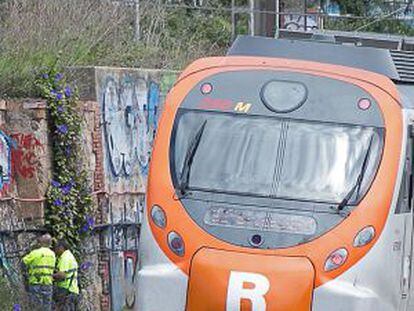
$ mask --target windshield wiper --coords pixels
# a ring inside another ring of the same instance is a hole
[[[357,180],[355,184],[350,190],[344,198],[338,205],[336,209],[337,209],[338,212],[341,212],[345,207],[355,192],[356,190],[357,192],[357,198],[359,194],[359,193],[366,169],[371,149],[372,145],[373,137],[371,137],[362,165],[361,170],[357,178]]]
[[[185,191],[188,186],[190,173],[191,164],[197,149],[201,140],[202,135],[204,131],[207,120],[205,120],[199,128],[191,141],[187,150],[186,153],[181,173],[179,184],[179,190],[181,195],[185,195]]]

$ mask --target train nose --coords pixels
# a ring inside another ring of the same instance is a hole
[[[203,248],[193,258],[190,273],[190,278],[188,292],[187,311],[217,311],[221,310],[230,311],[302,311],[311,309],[315,271],[310,261],[304,257],[290,257],[255,254],[250,254]]]

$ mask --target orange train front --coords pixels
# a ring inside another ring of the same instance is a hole
[[[413,228],[412,194],[413,190],[414,56],[411,52],[308,41],[239,37],[226,57],[199,59],[184,71],[167,97],[154,146],[149,175],[147,205],[141,235],[137,307],[139,311],[285,311],[414,310],[413,276],[412,272]]]

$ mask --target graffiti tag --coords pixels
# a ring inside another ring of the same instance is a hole
[[[13,169],[13,173],[18,175],[24,178],[33,178],[38,165],[39,161],[37,157],[37,153],[39,149],[43,149],[41,142],[31,133],[26,134],[24,133],[18,133],[10,135],[14,144],[14,148],[12,148],[11,155],[11,160]]]
[[[112,174],[116,177],[126,177],[132,175],[137,166],[145,176],[148,168],[151,144],[156,126],[157,113],[157,109],[159,102],[159,86],[155,82],[146,80],[141,78],[137,79],[126,77],[120,82],[110,77],[107,79],[103,94],[102,103],[104,126],[104,133],[107,153]]]

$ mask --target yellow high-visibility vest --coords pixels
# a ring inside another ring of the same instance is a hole
[[[67,289],[71,293],[79,294],[78,279],[78,264],[75,258],[72,253],[68,250],[67,250],[58,258],[57,267],[58,272],[64,272],[67,277],[63,280],[57,282],[57,286],[61,288]]]
[[[53,285],[53,275],[55,267],[56,261],[55,253],[50,249],[45,247],[41,247],[32,251],[22,259],[23,262],[26,266],[28,271],[29,281],[29,285]]]

